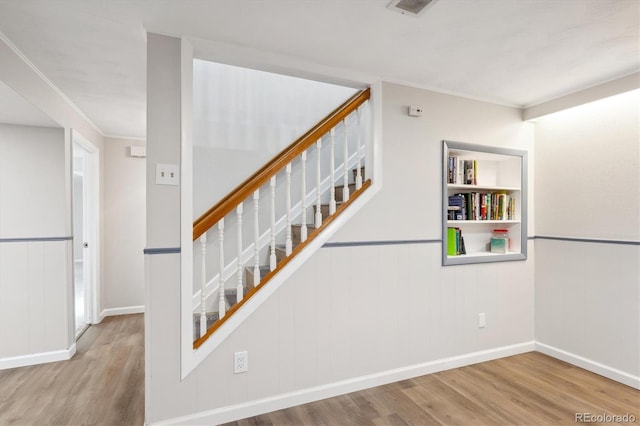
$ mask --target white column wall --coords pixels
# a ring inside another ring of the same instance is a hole
[[[173,419],[174,423],[214,423],[377,384],[533,349],[534,331],[533,243],[529,243],[529,260],[520,262],[442,267],[440,242],[405,244],[410,239],[440,239],[441,139],[447,139],[532,150],[533,125],[522,122],[519,110],[392,84],[383,84],[382,161],[384,180],[380,193],[334,237],[334,241],[349,242],[394,240],[395,244],[321,249],[201,364],[184,379],[180,381],[180,340],[179,255],[171,254],[147,256],[147,424]],[[180,40],[149,34],[148,120],[148,162],[159,161],[164,151],[173,162],[178,156],[179,138],[169,136],[179,131],[180,112],[172,109],[179,104]],[[164,213],[162,224],[148,223],[147,247],[171,247],[178,243],[179,222],[175,213]],[[172,212],[179,204],[173,191],[147,184],[148,220],[165,208]],[[249,351],[249,370],[247,374],[233,375],[233,352]],[[422,106],[426,115],[421,119],[408,118],[405,110],[410,103]],[[487,327],[478,329],[478,312],[486,312]]]
[[[640,389],[640,222],[638,214],[640,210],[640,89],[587,104],[538,119],[536,126],[536,232],[539,237],[567,237],[584,241],[571,241],[536,239],[536,339],[540,344],[541,350]]]

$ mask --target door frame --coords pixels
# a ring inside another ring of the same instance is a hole
[[[71,138],[72,146],[76,144],[82,147],[86,152],[84,167],[83,198],[84,200],[83,215],[84,241],[88,243],[85,254],[84,276],[86,289],[85,320],[87,324],[98,324],[101,320],[100,309],[100,255],[100,150],[72,128]]]

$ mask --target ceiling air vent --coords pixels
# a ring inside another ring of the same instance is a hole
[[[393,0],[387,7],[387,8],[403,14],[417,16],[424,12],[427,6],[435,2],[437,0]]]

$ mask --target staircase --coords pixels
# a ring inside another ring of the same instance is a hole
[[[339,215],[371,185],[371,181],[364,178],[364,147],[362,143],[361,110],[371,96],[368,89],[357,94],[334,111],[194,222],[194,258],[199,249],[199,262],[200,278],[194,287],[199,288],[199,304],[193,308],[193,349],[197,349],[248,300],[262,288],[332,222]],[[307,186],[307,179],[315,176],[315,185]],[[329,162],[328,176],[323,175]],[[214,273],[209,272],[212,266],[217,267]],[[311,164],[307,170],[307,159]],[[254,238],[248,242],[251,233]],[[266,200],[267,208],[262,205]],[[292,195],[292,189],[298,196]]]

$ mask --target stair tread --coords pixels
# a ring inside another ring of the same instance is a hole
[[[231,288],[225,289],[225,295],[233,295],[237,294],[237,288],[233,287],[235,288]],[[243,287],[243,292],[245,293],[250,290],[254,288],[254,286],[253,285],[249,283],[250,284],[245,283],[245,284]]]
[[[343,202],[345,201],[340,201],[336,200],[336,206],[338,206],[345,203]],[[326,207],[330,206],[330,203],[324,203],[320,205],[322,206],[320,207]],[[314,209],[316,206],[317,205],[314,205]]]
[[[260,264],[259,269],[262,275],[263,272],[269,272],[270,270],[270,266],[268,265],[261,265]],[[253,272],[254,268],[254,266],[246,266],[245,269],[250,271]]]
[[[344,184],[340,185],[336,185],[335,188],[338,189],[338,188],[342,189],[344,188]],[[348,186],[351,187],[355,188],[356,184],[354,183],[349,183]]]

